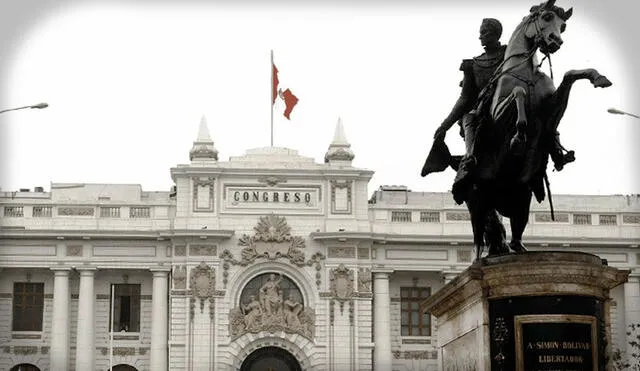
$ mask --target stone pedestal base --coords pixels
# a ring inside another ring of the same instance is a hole
[[[437,317],[437,342],[444,370],[506,370],[526,371],[549,370],[607,370],[610,337],[609,304],[609,290],[626,281],[629,272],[607,266],[605,261],[592,254],[568,252],[526,252],[483,259],[470,267],[423,303],[423,309]]]

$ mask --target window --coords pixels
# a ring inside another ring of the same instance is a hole
[[[5,206],[4,209],[4,216],[7,217],[22,217],[24,216],[23,211],[23,207],[21,206]]]
[[[118,207],[100,207],[100,217],[107,218],[119,218],[120,216],[120,208]]]
[[[130,210],[129,217],[132,218],[149,218],[150,216],[150,208],[148,207],[131,207]]]
[[[401,336],[431,336],[431,331],[430,314],[426,313],[421,313],[420,309],[420,303],[430,296],[430,288],[420,287],[412,287],[410,288],[401,288]]]
[[[604,215],[599,215],[599,224],[602,225],[617,225],[617,215],[613,214],[602,214]]]
[[[411,222],[411,212],[409,211],[392,211],[391,214],[391,221],[394,222]]]
[[[33,217],[51,217],[52,215],[52,207],[50,206],[34,206],[33,209]]]
[[[573,217],[573,224],[580,225],[591,225],[591,215],[589,214],[574,214]]]
[[[13,316],[12,331],[42,331],[43,314],[44,304],[44,283],[15,282],[13,292]]]
[[[420,212],[420,222],[435,223],[439,223],[440,221],[440,213],[438,212],[426,212],[422,211],[424,212]]]
[[[114,284],[112,289],[114,296],[111,300],[116,299],[110,303],[110,309],[113,308],[113,332],[140,332],[140,284]]]

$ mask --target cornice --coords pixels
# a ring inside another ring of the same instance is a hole
[[[356,168],[345,168],[341,169],[331,168],[324,168],[325,165],[315,164],[319,167],[267,169],[260,167],[236,167],[232,168],[212,166],[194,166],[186,165],[171,168],[171,177],[175,181],[177,175],[192,176],[246,176],[254,179],[261,176],[276,175],[285,175],[289,178],[302,177],[306,179],[317,179],[321,180],[335,177],[337,176],[342,177],[363,178],[370,179],[375,172],[371,170]]]
[[[49,229],[45,230],[23,229],[0,229],[1,239],[41,239],[70,240],[153,240],[159,241],[166,240],[176,237],[196,237],[202,239],[217,239],[221,240],[230,238],[234,235],[234,230],[206,230],[194,229],[143,231],[119,230],[55,230]]]

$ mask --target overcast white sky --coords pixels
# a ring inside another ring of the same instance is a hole
[[[404,184],[414,191],[448,191],[455,174],[450,170],[423,178],[418,175],[436,129],[459,95],[460,60],[482,53],[477,36],[482,17],[499,17],[504,27],[502,42],[506,43],[513,29],[537,1],[488,1],[482,6],[470,1],[356,2],[306,2],[282,1],[266,6],[256,2],[183,2],[179,5],[156,1],[26,1],[2,4],[0,13],[3,53],[1,64],[0,110],[45,101],[51,106],[44,110],[24,110],[0,114],[1,156],[0,188],[7,190],[38,186],[49,188],[50,182],[139,183],[146,190],[168,190],[172,184],[168,168],[188,161],[188,153],[197,134],[200,117],[205,115],[222,162],[244,153],[246,149],[270,145],[270,52],[273,48],[282,88],[290,88],[300,99],[288,122],[281,114],[283,107],[277,102],[275,116],[275,146],[293,148],[321,163],[340,115],[355,155],[354,166],[376,170],[368,191],[384,184]],[[565,147],[576,150],[577,161],[558,173],[549,173],[553,193],[614,194],[640,193],[639,158],[640,120],[606,113],[609,106],[640,114],[638,56],[639,25],[634,24],[638,6],[634,0],[619,0],[614,10],[601,1],[560,0],[558,6],[574,7],[574,15],[568,22],[562,49],[552,57],[556,86],[567,69],[594,67],[611,79],[613,87],[595,90],[586,80],[576,83],[560,130]],[[463,144],[454,127],[446,138],[453,152],[462,152]]]

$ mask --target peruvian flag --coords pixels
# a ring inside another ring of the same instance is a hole
[[[278,69],[272,61],[272,105],[274,105],[277,97],[281,98],[285,104],[284,116],[289,120],[291,112],[299,100],[289,89],[282,91],[282,89],[278,89],[279,82],[278,75]]]

